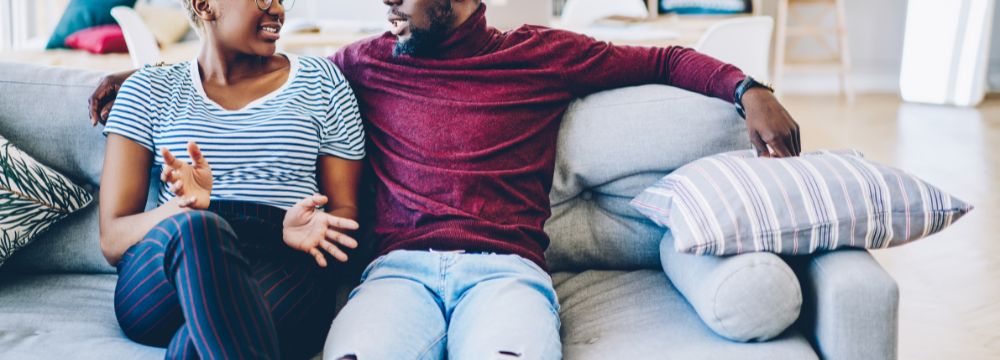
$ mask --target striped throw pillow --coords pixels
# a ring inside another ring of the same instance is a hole
[[[786,159],[757,158],[753,151],[741,151],[707,157],[683,166],[645,190],[632,201],[633,207],[659,225],[670,229],[675,239],[675,250],[685,253],[722,256],[753,252],[770,252],[789,255],[804,254],[847,247],[875,249],[897,246],[939,232],[970,211],[972,207],[908,173],[863,159],[861,153],[850,151],[822,151]]]
[[[64,176],[41,164],[14,146],[0,135],[0,266],[18,250],[27,245],[39,234],[56,222],[74,212],[83,208],[93,201],[93,196],[84,189],[76,185]]]

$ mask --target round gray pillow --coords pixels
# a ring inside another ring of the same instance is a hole
[[[772,253],[752,253],[727,257],[702,256],[678,253],[674,249],[672,236],[668,230],[660,244],[661,261],[664,269],[672,283],[685,297],[706,325],[719,335],[730,340],[743,342],[768,340],[777,337],[798,319],[802,304],[802,291],[797,277],[784,260]]]

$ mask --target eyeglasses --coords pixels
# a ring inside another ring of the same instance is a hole
[[[254,0],[257,6],[261,11],[266,12],[270,9],[274,1],[275,0]],[[281,4],[286,12],[289,11],[293,8],[296,1],[294,0],[278,0],[278,3]]]

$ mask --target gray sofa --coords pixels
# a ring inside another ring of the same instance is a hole
[[[547,254],[561,303],[563,348],[566,359],[895,359],[898,295],[896,284],[866,251],[843,251],[808,257],[783,259],[771,254],[754,254],[728,258],[695,257],[671,252],[672,237],[628,207],[628,200],[670,170],[701,156],[747,147],[744,125],[729,104],[665,86],[649,86],[598,93],[575,103],[567,113],[561,132],[555,180],[551,194],[553,217],[545,226],[553,241]],[[116,274],[101,256],[98,243],[97,203],[61,222],[0,267],[0,359],[124,359],[163,358],[164,350],[139,345],[126,339],[116,323],[112,303]],[[86,100],[102,74],[84,71],[0,63],[0,133],[26,152],[97,194],[104,146],[100,131],[88,125]]]

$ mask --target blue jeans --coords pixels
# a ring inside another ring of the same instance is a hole
[[[350,294],[350,299],[334,321],[324,349],[325,359],[339,359],[350,354],[361,360],[449,359],[453,360],[530,359],[561,359],[559,306],[550,276],[534,263],[517,255],[471,254],[454,252],[414,251],[394,251],[375,260],[362,274],[362,284]]]

